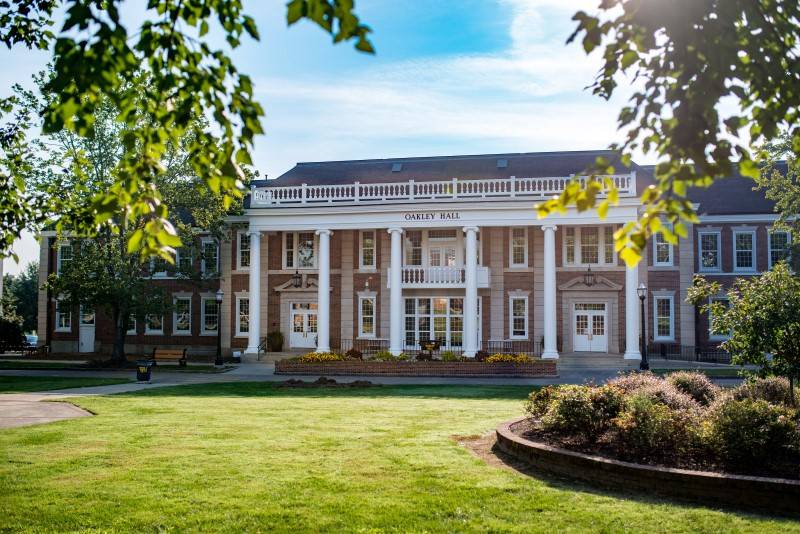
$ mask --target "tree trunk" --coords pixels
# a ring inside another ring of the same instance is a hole
[[[797,400],[795,395],[794,384],[794,374],[789,375],[790,394],[791,398],[792,406],[795,407],[797,406]]]
[[[122,313],[118,306],[113,308],[113,316],[115,328],[114,340],[111,358],[114,362],[122,363],[126,362],[126,357],[124,348],[126,335],[128,330],[127,319],[127,314]]]

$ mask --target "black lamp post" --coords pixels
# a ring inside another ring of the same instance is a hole
[[[595,283],[595,274],[591,271],[591,267],[589,266],[587,271],[584,275],[584,284],[588,287],[592,287]]]
[[[645,301],[647,294],[647,288],[644,283],[640,283],[637,289],[637,293],[641,304],[641,353],[640,370],[644,371],[649,369],[649,365],[647,352],[646,335],[645,306]]]
[[[294,288],[300,288],[302,284],[302,275],[298,272],[300,271],[296,271],[291,280],[292,280],[292,284]]]
[[[221,336],[221,310],[222,302],[224,295],[223,289],[219,288],[215,295],[215,299],[217,304],[217,345],[215,362],[215,366],[221,366],[224,364],[222,355]]]

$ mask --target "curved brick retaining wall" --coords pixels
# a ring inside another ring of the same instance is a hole
[[[665,496],[748,509],[765,513],[800,515],[800,481],[787,479],[734,475],[651,466],[626,462],[574,452],[525,439],[513,432],[514,425],[526,419],[521,418],[501,424],[496,430],[498,448],[514,457],[544,471],[619,489],[640,491],[645,495],[655,493]]]
[[[282,360],[275,363],[275,374],[286,375],[290,374],[340,376],[421,376],[444,377],[521,377],[529,378],[557,376],[555,361],[542,360],[526,363],[449,362],[433,361],[409,361],[391,362],[354,360],[311,363],[304,363],[288,360]]]

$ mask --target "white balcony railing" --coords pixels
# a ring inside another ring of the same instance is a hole
[[[506,178],[471,180],[462,180],[455,178],[451,180],[418,182],[411,180],[404,182],[363,184],[359,183],[330,185],[307,185],[252,188],[251,207],[273,207],[328,204],[351,204],[375,202],[399,202],[450,201],[472,199],[505,200],[517,198],[526,199],[542,199],[561,193],[574,177],[551,177],[519,178],[513,176]],[[618,191],[620,197],[636,196],[636,175],[633,173],[601,177],[611,179]],[[578,177],[583,186],[587,183],[588,177]]]
[[[406,266],[402,268],[401,279],[403,288],[465,288],[465,269],[462,267],[434,267]],[[477,271],[477,287],[481,288],[485,288],[489,287],[489,269],[485,266],[478,266]],[[389,282],[387,287],[391,287],[391,269],[389,269],[388,278]]]

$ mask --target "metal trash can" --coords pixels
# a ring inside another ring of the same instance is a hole
[[[138,381],[143,382],[150,382],[151,378],[152,367],[154,363],[152,360],[137,360],[137,372],[136,376]]]

